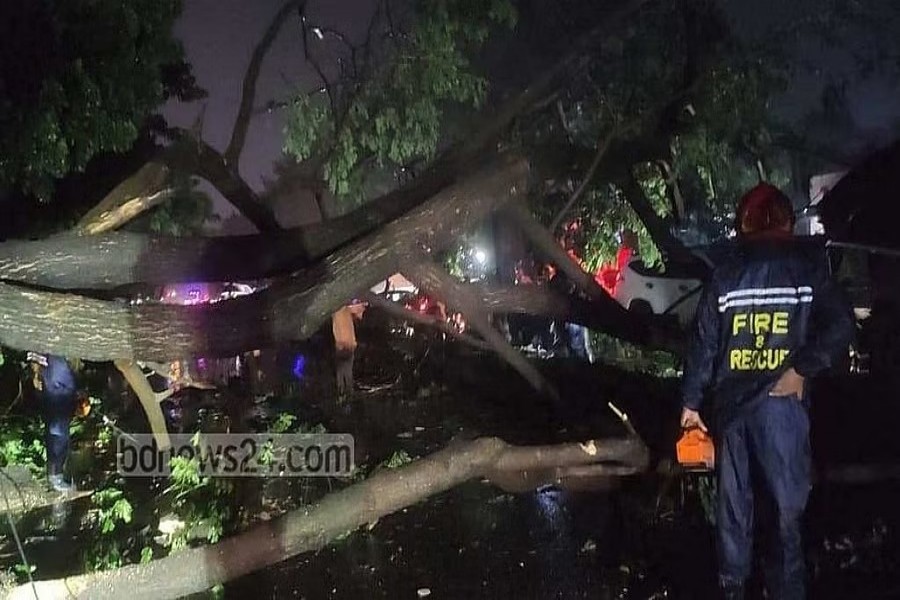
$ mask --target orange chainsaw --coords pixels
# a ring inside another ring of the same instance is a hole
[[[696,472],[704,472],[713,470],[715,463],[715,452],[712,438],[700,429],[694,428],[686,429],[676,444],[676,453],[677,461],[685,471]]]

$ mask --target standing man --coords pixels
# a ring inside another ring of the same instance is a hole
[[[48,483],[55,491],[66,492],[73,490],[73,486],[64,479],[64,467],[68,456],[70,435],[69,430],[70,423],[75,411],[77,386],[74,372],[64,357],[52,355],[45,355],[29,352],[28,359],[31,363],[34,375],[33,385],[40,404],[41,413],[46,425],[46,444]]]
[[[775,504],[776,523],[765,523],[775,530],[765,575],[770,599],[800,599],[805,597],[805,570],[800,526],[811,484],[807,380],[826,370],[847,354],[854,329],[853,313],[827,272],[823,252],[791,239],[794,219],[791,201],[775,187],[762,183],[740,199],[736,225],[739,238],[730,256],[716,267],[700,302],[683,381],[681,427],[708,429],[698,413],[706,390],[711,396],[718,480],[717,543],[720,585],[726,599],[741,599],[751,567],[755,493],[763,493]]]

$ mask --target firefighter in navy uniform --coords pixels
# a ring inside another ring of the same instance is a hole
[[[766,568],[766,587],[770,598],[796,599],[805,597],[805,571],[801,535],[801,521],[811,484],[807,381],[845,357],[854,331],[852,309],[829,276],[821,247],[791,239],[794,218],[790,200],[772,185],[760,184],[740,200],[736,225],[738,236],[727,257],[717,265],[700,301],[683,379],[681,425],[708,430],[698,411],[707,392],[712,404],[718,487],[717,526],[717,552],[719,563],[719,582],[725,598],[743,599],[745,582],[751,570],[755,493],[763,493],[775,508],[775,523],[765,523],[773,532]]]

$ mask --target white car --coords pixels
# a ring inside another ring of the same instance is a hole
[[[645,266],[640,257],[634,257],[620,274],[613,296],[622,306],[630,310],[659,315],[671,315],[676,317],[681,325],[686,326],[693,320],[701,293],[703,285],[696,268],[679,271],[676,265],[671,265],[665,270]],[[711,264],[706,257],[697,253],[706,264]]]

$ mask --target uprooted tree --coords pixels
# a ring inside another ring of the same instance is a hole
[[[494,28],[512,25],[517,15],[511,3],[424,0],[403,14],[392,14],[390,3],[380,1],[361,43],[310,22],[304,1],[289,1],[279,10],[250,59],[236,121],[227,147],[221,152],[202,140],[202,122],[193,132],[157,126],[139,147],[142,160],[68,231],[41,240],[0,243],[0,344],[99,361],[114,360],[142,396],[133,361],[235,353],[311,336],[341,307],[396,271],[464,313],[474,334],[461,335],[465,341],[497,353],[539,391],[554,396],[553,386],[492,327],[490,313],[525,312],[578,322],[640,345],[677,349],[681,334],[663,321],[626,312],[558,244],[554,229],[575,214],[594,220],[617,211],[643,232],[647,252],[656,247],[665,259],[691,259],[670,226],[691,213],[721,218],[732,190],[742,184],[729,169],[743,162],[759,178],[776,169],[762,109],[780,73],[736,47],[714,2],[620,0],[598,11],[591,2],[533,3],[519,15],[521,27],[539,30],[530,80],[491,99],[471,60]],[[646,448],[632,437],[545,448],[514,448],[491,438],[453,447],[394,472],[382,475],[217,544],[116,571],[38,584],[42,599],[72,592],[89,597],[114,597],[126,587],[130,596],[152,579],[153,598],[182,596],[325,544],[335,536],[476,476],[496,478],[539,467],[560,476],[584,470],[609,475],[632,474],[646,465]],[[292,159],[262,196],[240,176],[239,161],[249,125],[257,109],[256,82],[268,48],[290,19],[299,20],[304,55],[320,78],[312,91],[264,109],[289,111],[286,148]],[[570,296],[535,287],[463,284],[448,275],[437,259],[463,234],[490,217],[511,224],[534,250],[570,277],[578,291]],[[258,234],[225,238],[171,237],[119,229],[175,198],[174,173],[206,179],[258,229]],[[133,305],[114,298],[126,286],[191,280],[230,281],[267,278],[272,283],[251,295],[202,306]],[[273,214],[272,199],[312,195],[325,220],[305,227],[282,229]],[[83,151],[59,159],[24,186],[46,189],[47,176],[87,162]],[[325,37],[341,48],[339,68],[324,64],[315,43]],[[150,106],[129,111],[134,132],[143,130]],[[460,112],[468,116],[455,135],[441,136]],[[155,398],[141,398],[150,420],[159,423]],[[177,70],[177,82],[192,90],[190,76]],[[549,229],[530,211],[525,199],[532,200]],[[125,137],[95,149],[120,149]],[[4,175],[25,170],[16,163]]]

